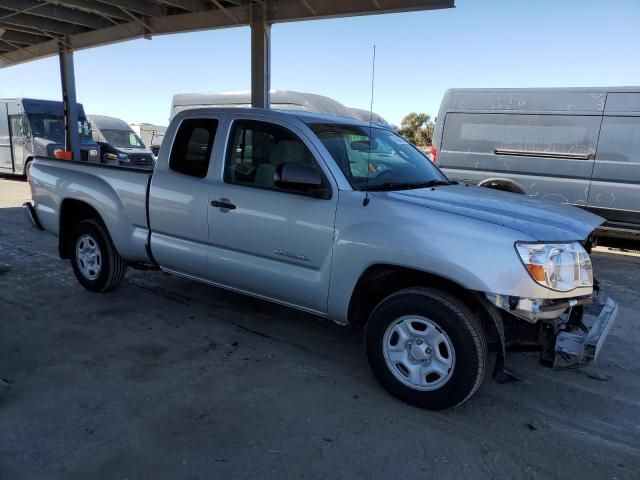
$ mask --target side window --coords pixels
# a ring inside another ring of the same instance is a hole
[[[224,182],[268,189],[279,189],[275,184],[274,178],[279,165],[291,163],[302,164],[317,168],[313,155],[302,141],[294,134],[286,128],[265,122],[241,120],[234,122],[227,152],[224,173]]]
[[[10,141],[9,136],[9,124],[7,115],[7,111],[6,104],[0,102],[0,145],[9,145]]]
[[[445,120],[442,150],[447,151],[482,153],[495,153],[496,149],[508,150],[531,154],[540,153],[561,155],[566,154],[591,155],[595,153],[598,130],[600,125],[600,116],[501,114],[477,114],[449,113]]]
[[[609,93],[607,96],[605,108],[605,114],[610,113],[635,112],[640,112],[640,93]]]
[[[596,159],[603,161],[611,161],[640,163],[640,117],[609,117],[605,116],[603,120]]]
[[[214,119],[187,119],[182,122],[178,129],[169,160],[169,167],[173,170],[188,175],[201,178],[205,177],[207,173],[218,121]]]
[[[24,136],[22,120],[22,116],[18,115],[12,115],[10,117],[11,135],[13,138],[22,137]]]

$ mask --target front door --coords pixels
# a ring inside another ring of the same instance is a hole
[[[7,110],[6,103],[0,101],[0,171],[5,170],[3,171],[13,172],[12,151],[10,137],[10,133],[9,120],[7,114]]]
[[[26,143],[27,139],[26,135],[23,115],[19,114],[20,115],[11,115],[9,118],[10,122],[11,140],[12,150],[13,154],[14,170],[15,173],[21,173],[24,167],[26,151]]]
[[[611,226],[616,226],[620,228],[636,228],[640,221],[640,116],[609,115],[604,117],[601,129],[587,208],[607,219]]]
[[[274,300],[304,308],[319,313],[326,313],[334,233],[334,223],[338,192],[312,143],[295,127],[281,123],[275,123],[251,119],[238,119],[231,124],[227,149],[217,185],[212,192],[209,222],[211,247],[208,258],[208,276],[211,281]],[[280,165],[291,163],[303,164],[316,168],[323,178],[323,186],[315,191],[294,191],[279,187],[273,179]]]

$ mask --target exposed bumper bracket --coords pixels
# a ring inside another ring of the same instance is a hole
[[[591,364],[595,361],[608,334],[617,316],[618,306],[616,302],[609,298],[604,303],[595,303],[584,307],[586,315],[597,317],[588,333],[563,331],[557,334],[553,367],[557,369],[572,368]]]

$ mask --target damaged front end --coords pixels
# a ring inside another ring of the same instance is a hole
[[[494,323],[501,333],[502,354],[497,363],[493,378],[504,377],[498,370],[504,370],[504,357],[507,350],[540,350],[540,362],[555,369],[573,368],[589,365],[595,361],[614,322],[618,311],[618,304],[610,298],[603,300],[596,282],[592,295],[558,300],[529,299],[491,294],[486,294],[484,299]]]

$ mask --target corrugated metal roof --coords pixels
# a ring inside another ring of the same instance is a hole
[[[250,25],[255,0],[0,0],[0,68],[56,54],[60,43],[74,50],[93,47],[141,37],[150,38],[155,35]],[[267,3],[266,20],[271,23],[338,17],[449,8],[454,6],[454,0],[259,0]]]

